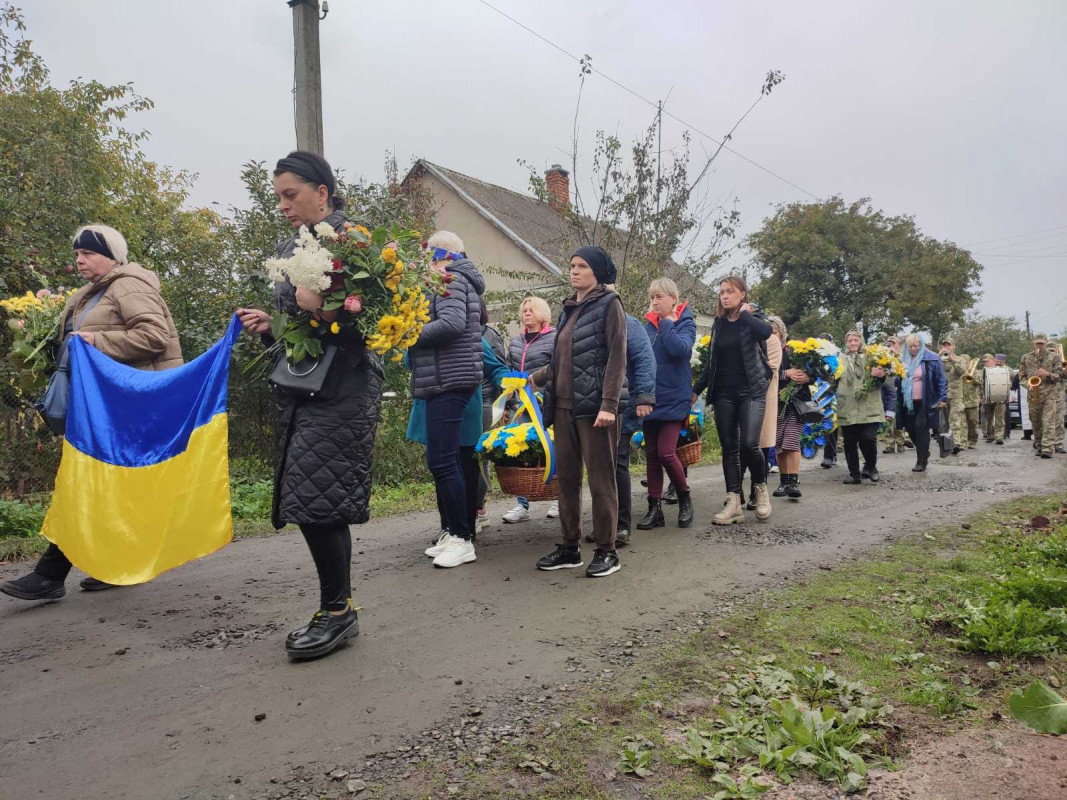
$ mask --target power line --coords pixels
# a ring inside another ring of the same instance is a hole
[[[973,246],[1011,239],[1021,238],[1047,232],[1067,229],[1067,224],[1050,228],[1002,237],[980,241],[967,243],[963,247],[973,247]]]
[[[662,113],[745,161],[755,167],[816,200],[820,200],[820,197],[741,153],[681,118],[664,109]],[[567,50],[485,0],[479,0],[480,3],[523,29],[576,62],[582,63],[582,59]],[[590,65],[592,71],[651,107],[659,109],[657,104],[604,72]]]

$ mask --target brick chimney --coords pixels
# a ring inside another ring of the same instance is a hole
[[[554,164],[545,174],[548,202],[553,209],[560,212],[568,210],[570,206],[569,191],[569,172],[558,164]]]

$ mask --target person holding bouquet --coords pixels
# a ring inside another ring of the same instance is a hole
[[[801,436],[804,426],[791,399],[784,402],[777,396],[774,404],[778,414],[776,431],[775,450],[780,469],[779,487],[772,493],[774,497],[786,497],[796,500],[802,497],[798,477],[801,454]],[[801,401],[811,401],[810,385],[813,379],[804,371],[792,365],[786,345],[788,334],[786,325],[780,317],[771,316],[769,320],[782,347],[782,358],[779,370],[779,382],[783,387],[791,385],[797,387],[791,396]]]
[[[77,271],[88,283],[68,298],[59,319],[60,349],[66,348],[70,336],[77,336],[112,359],[140,370],[159,371],[181,366],[183,362],[178,335],[169,309],[160,292],[160,281],[156,274],[128,260],[127,242],[119,231],[105,225],[88,225],[77,229],[72,242]],[[0,583],[0,592],[22,600],[49,600],[62,598],[66,594],[65,581],[72,567],[71,562],[57,545],[50,543],[32,572],[20,578]],[[97,591],[115,588],[112,584],[87,576],[79,584],[84,591]]]
[[[460,435],[464,409],[475,387],[480,386],[483,378],[483,357],[481,323],[485,283],[479,271],[463,250],[463,242],[455,233],[439,230],[428,239],[433,269],[444,279],[449,289],[444,295],[433,295],[430,301],[430,318],[411,351],[412,396],[426,400],[425,415],[427,438],[426,460],[435,482],[437,496],[449,534],[433,563],[437,567],[450,568],[476,560],[473,538],[474,532],[468,513],[467,489],[460,449]]]
[[[915,446],[917,459],[913,472],[924,472],[927,468],[930,450],[931,430],[940,430],[940,409],[946,408],[948,400],[948,383],[941,360],[938,355],[927,349],[921,337],[915,333],[906,337],[906,347],[903,356],[904,376],[899,381],[897,426],[906,428]]]
[[[649,286],[650,311],[645,315],[644,327],[656,358],[656,385],[654,410],[644,418],[643,427],[647,458],[648,511],[636,525],[640,531],[666,526],[661,504],[664,470],[676,489],[678,500],[678,528],[690,527],[693,522],[693,507],[686,475],[676,451],[680,432],[689,417],[692,379],[690,361],[696,337],[695,319],[687,303],[680,303],[677,285],[669,278],[656,278]]]
[[[766,462],[759,445],[765,415],[766,397],[772,371],[768,361],[766,341],[773,333],[763,314],[754,314],[748,299],[748,285],[740,276],[728,276],[721,281],[708,363],[693,389],[694,396],[707,390],[723,452],[723,469],[728,493],[723,510],[713,517],[713,524],[726,525],[744,521],[742,490],[742,459],[750,469],[755,488],[757,520],[769,520],[772,511],[766,483]]]
[[[616,460],[620,429],[621,403],[627,402],[626,382],[627,328],[621,298],[608,286],[616,281],[617,269],[611,257],[602,247],[582,246],[571,256],[569,275],[574,294],[563,303],[551,362],[532,376],[534,384],[544,386],[544,425],[554,425],[555,452],[559,487],[559,508],[563,542],[551,553],[539,559],[536,565],[540,571],[582,567],[584,563],[580,552],[582,475],[584,465],[592,499],[593,532],[596,542],[594,557],[585,571],[588,577],[606,577],[622,568],[616,549],[618,506]]]
[[[384,375],[380,358],[368,349],[356,328],[337,325],[337,353],[328,370],[321,392],[309,397],[279,388],[274,392],[277,406],[275,474],[272,520],[276,529],[296,523],[304,537],[318,573],[321,605],[308,624],[287,634],[286,647],[290,659],[305,659],[326,655],[359,632],[358,614],[351,597],[351,524],[362,524],[369,520],[373,443],[379,418]],[[294,151],[278,161],[274,173],[274,188],[279,210],[294,228],[317,229],[321,222],[338,232],[348,225],[343,199],[336,194],[336,178],[327,160],[312,152]],[[310,314],[316,328],[325,324],[332,328],[345,310],[323,310],[324,295],[286,279],[275,282],[273,293],[277,310],[288,315]],[[237,309],[243,327],[273,346],[271,315],[261,309]],[[292,257],[300,238],[295,235],[276,246],[278,258]]]
[[[528,296],[521,301],[519,312],[521,331],[509,342],[508,353],[510,364],[513,370],[531,373],[543,367],[551,360],[556,333],[551,324],[551,312],[547,302],[542,298],[535,296]],[[516,497],[516,506],[504,514],[502,518],[505,523],[516,523],[530,520],[529,503],[526,497]],[[550,519],[559,518],[558,501],[553,501],[545,516]]]
[[[866,476],[871,482],[878,482],[877,457],[878,452],[877,439],[878,431],[882,423],[893,418],[893,402],[883,396],[882,387],[889,373],[886,368],[869,365],[862,348],[863,338],[857,330],[849,330],[845,338],[846,349],[842,356],[844,370],[838,382],[837,391],[838,404],[837,412],[849,474],[842,483],[860,486]],[[859,458],[861,451],[865,459],[861,470]]]

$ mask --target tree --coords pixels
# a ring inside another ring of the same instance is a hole
[[[846,331],[855,327],[869,339],[911,327],[938,334],[963,321],[963,312],[974,304],[981,267],[965,250],[922,234],[910,216],[890,217],[872,207],[868,198],[849,203],[836,196],[822,202],[783,204],[748,240],[761,279],[752,294],[765,308],[781,315],[788,326],[807,336],[829,331],[841,342]]]
[[[1010,362],[1015,363],[1019,357],[1032,349],[1030,341],[1014,317],[996,316],[987,316],[975,313],[968,316],[964,323],[958,326],[953,333],[958,352],[969,354],[972,358],[981,356],[987,353],[995,355],[999,353],[1007,355]]]

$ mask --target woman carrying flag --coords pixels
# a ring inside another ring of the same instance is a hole
[[[170,311],[160,292],[160,281],[155,273],[127,260],[128,250],[124,237],[115,229],[102,225],[87,225],[77,231],[72,242],[78,272],[89,283],[69,297],[60,319],[61,349],[66,348],[71,336],[76,336],[114,360],[141,370],[158,371],[180,366],[183,362],[178,336]],[[21,578],[0,583],[0,592],[25,600],[54,600],[65,596],[65,580],[72,566],[71,562],[58,546],[52,542],[32,572]],[[84,591],[97,591],[115,587],[111,584],[87,576],[80,584]]]

